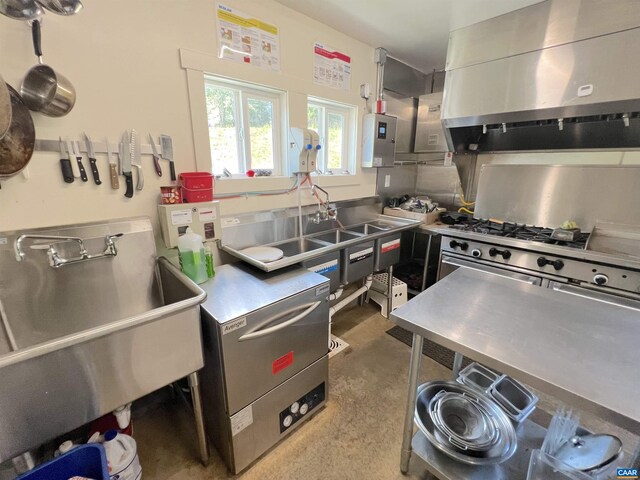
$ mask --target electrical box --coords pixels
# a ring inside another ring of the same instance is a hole
[[[288,155],[289,170],[291,174],[302,173],[310,173],[317,170],[317,156],[318,152],[321,148],[319,141],[318,133],[313,130],[296,128],[291,128]]]
[[[396,118],[388,115],[380,114],[368,114],[364,115],[363,128],[362,167],[393,167],[395,158]]]
[[[204,202],[184,204],[162,205],[158,205],[158,210],[162,236],[164,242],[167,248],[173,248],[178,246],[178,237],[186,233],[186,229],[189,227],[196,233],[202,236],[204,241],[211,241],[221,239],[222,231],[219,207],[219,201]]]

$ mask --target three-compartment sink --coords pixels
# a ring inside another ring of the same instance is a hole
[[[326,269],[336,270],[335,259],[339,257],[338,262],[342,264],[342,280],[354,281],[357,275],[365,276],[373,270],[381,270],[398,261],[401,231],[414,228],[422,223],[420,221],[381,215],[359,222],[355,222],[342,228],[322,231],[299,237],[266,242],[261,245],[279,248],[283,251],[283,257],[277,261],[265,262],[242,251],[246,248],[259,245],[246,242],[247,236],[255,239],[273,237],[279,234],[276,230],[271,230],[273,225],[264,221],[258,222],[252,231],[251,223],[226,227],[230,229],[239,228],[238,232],[230,233],[227,238],[243,246],[238,248],[223,242],[221,248],[232,255],[267,272],[299,263],[308,268],[318,266],[318,272],[326,275]],[[352,268],[350,274],[345,275],[344,270],[349,270],[349,266],[364,261],[360,266],[368,265],[366,269]],[[332,291],[336,286],[337,280],[332,280]],[[372,269],[367,273],[369,261]]]

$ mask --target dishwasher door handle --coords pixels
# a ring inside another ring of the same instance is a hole
[[[237,341],[245,341],[263,337],[288,327],[302,320],[310,314],[321,305],[322,301],[316,301],[308,306],[305,310],[286,321],[270,327],[247,333],[241,336]],[[270,323],[292,312],[290,310],[279,315],[271,320]],[[297,308],[292,311],[299,310]]]

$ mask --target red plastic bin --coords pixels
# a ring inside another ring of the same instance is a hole
[[[213,200],[213,175],[209,173],[197,172],[184,172],[179,175],[182,195],[183,199],[183,203],[205,202]]]

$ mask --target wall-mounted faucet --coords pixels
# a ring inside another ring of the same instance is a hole
[[[25,257],[22,244],[26,239],[43,240],[47,240],[50,242],[44,242],[38,245],[32,245],[31,248],[46,249],[49,259],[49,263],[51,267],[56,268],[69,264],[94,259],[106,257],[113,257],[117,255],[117,250],[115,245],[115,241],[124,235],[120,232],[119,234],[109,235],[105,236],[105,250],[101,253],[92,255],[86,250],[83,239],[76,237],[55,236],[32,234],[25,234],[21,235],[15,240],[14,249],[17,261],[22,261]],[[80,256],[72,258],[62,258],[59,253],[54,247],[55,243],[68,242],[77,242],[80,248]]]
[[[337,207],[330,205],[329,195],[327,191],[317,185],[312,185],[312,192],[318,201],[319,210],[311,217],[311,221],[316,224],[318,224],[322,221],[331,220],[337,220]],[[326,197],[326,201],[321,201],[318,196],[316,190],[323,192]]]

